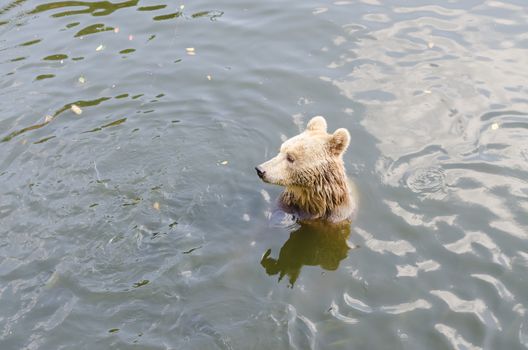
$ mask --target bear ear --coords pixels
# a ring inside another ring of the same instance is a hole
[[[328,143],[329,147],[330,153],[336,156],[343,154],[347,148],[350,142],[350,136],[349,131],[343,128],[339,128],[332,134]]]
[[[326,132],[327,128],[327,124],[325,119],[321,116],[315,116],[309,121],[307,125],[306,130],[311,131],[322,131]]]

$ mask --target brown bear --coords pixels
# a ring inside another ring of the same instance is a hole
[[[286,187],[278,201],[279,209],[294,216],[297,221],[321,220],[335,223],[351,219],[357,208],[357,197],[354,184],[347,179],[342,156],[350,143],[350,134],[345,128],[338,129],[332,134],[328,134],[326,120],[320,116],[316,116],[309,121],[305,131],[283,143],[277,156],[255,168],[259,177],[265,182]]]

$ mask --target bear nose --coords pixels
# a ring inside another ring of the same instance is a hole
[[[258,176],[262,179],[265,173],[265,171],[264,171],[258,166],[256,167],[255,168],[255,169],[257,173]]]

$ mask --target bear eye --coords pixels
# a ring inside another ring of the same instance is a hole
[[[288,162],[293,163],[295,160],[291,154],[287,154],[286,158]]]

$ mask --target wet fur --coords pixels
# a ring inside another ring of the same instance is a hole
[[[303,169],[303,171],[293,172],[292,176],[294,177],[292,182],[300,185],[287,186],[285,190],[281,195],[279,199],[279,205],[284,211],[298,214],[300,218],[329,220],[334,212],[339,208],[350,204],[350,190],[348,185],[344,167],[341,160],[335,161],[330,160],[325,164],[316,168],[310,169]]]

